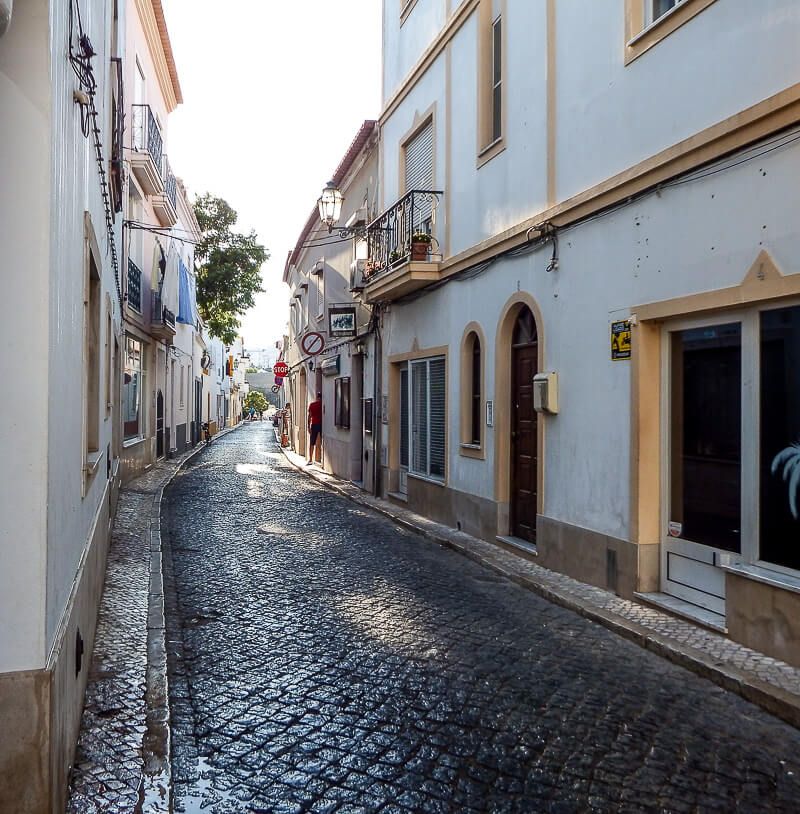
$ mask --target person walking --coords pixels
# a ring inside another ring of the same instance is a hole
[[[322,393],[317,391],[315,401],[310,403],[308,409],[308,427],[310,435],[309,444],[309,456],[306,466],[311,465],[315,460],[321,458],[320,454],[322,427]]]

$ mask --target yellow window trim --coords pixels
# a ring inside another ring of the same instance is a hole
[[[714,3],[717,0],[685,0],[649,25],[645,25],[644,3],[650,0],[626,0],[625,53],[625,65],[629,64]]]
[[[484,333],[479,323],[472,321],[464,328],[460,346],[459,396],[460,416],[459,454],[464,457],[485,459],[486,435],[484,416],[486,400],[486,356],[487,346]],[[472,348],[470,340],[473,335],[479,340],[481,353],[480,366],[480,387],[481,399],[479,408],[480,414],[480,443],[474,444],[471,439],[472,381]]]

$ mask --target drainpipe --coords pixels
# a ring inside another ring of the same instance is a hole
[[[13,8],[13,0],[0,0],[0,38],[4,35],[9,27]]]
[[[380,326],[381,309],[378,305],[378,311],[375,317],[375,337],[373,358],[374,362],[373,385],[374,389],[373,416],[379,415],[377,425],[374,429],[373,436],[377,441],[373,449],[373,493],[375,497],[381,497],[381,461],[383,434],[382,387],[382,340]]]

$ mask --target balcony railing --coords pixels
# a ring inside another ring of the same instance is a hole
[[[164,184],[164,193],[172,205],[173,209],[176,209],[177,205],[176,179],[171,169],[167,156],[164,154],[163,159],[162,176]]]
[[[176,318],[174,313],[163,305],[160,292],[152,292],[152,303],[151,322],[153,326],[165,326],[175,331]]]
[[[128,276],[127,299],[129,306],[136,311],[141,313],[141,282],[142,272],[134,262],[129,259],[128,266]]]
[[[370,224],[367,231],[368,251],[368,258],[365,276],[367,281],[391,268],[392,266],[411,259],[412,235],[420,233],[431,235],[438,205],[443,192],[428,190],[412,190]]]
[[[163,147],[163,141],[161,131],[156,119],[149,105],[132,105],[132,124],[133,150],[148,152],[157,168],[162,169]]]

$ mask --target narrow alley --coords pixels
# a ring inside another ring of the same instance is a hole
[[[175,809],[183,812],[402,811],[795,811],[800,794],[800,733],[734,695],[493,574],[461,556],[403,530],[314,483],[287,463],[267,422],[247,426],[218,440],[188,463],[165,493],[163,509]]]

